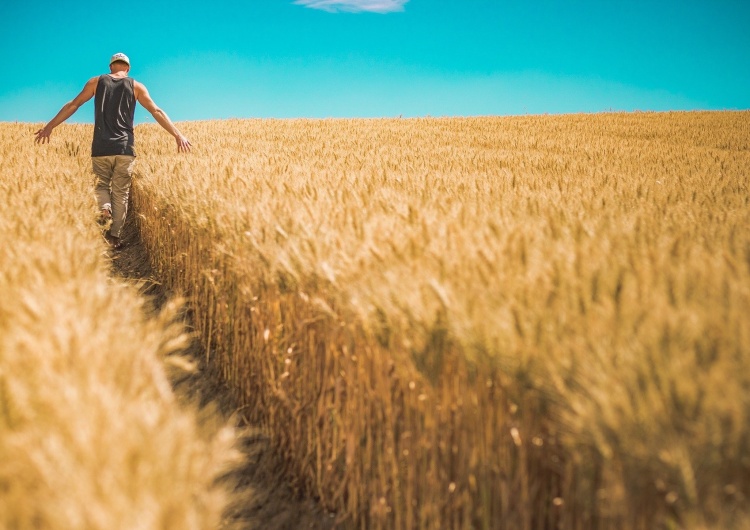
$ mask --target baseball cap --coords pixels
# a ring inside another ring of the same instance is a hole
[[[116,61],[120,61],[124,62],[130,66],[130,61],[128,57],[123,53],[116,53],[111,57],[110,61],[110,65]]]

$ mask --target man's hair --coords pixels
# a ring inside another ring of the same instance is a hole
[[[130,66],[127,62],[118,60],[111,63],[110,66],[117,64],[127,66],[125,67],[130,68]]]

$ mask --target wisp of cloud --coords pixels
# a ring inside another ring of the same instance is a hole
[[[310,8],[321,9],[330,12],[338,12],[342,11],[351,12],[367,12],[386,13],[400,11],[404,10],[403,6],[409,0],[294,0],[295,4],[303,5]]]

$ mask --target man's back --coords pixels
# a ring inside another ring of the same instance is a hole
[[[134,80],[126,76],[114,76],[106,74],[100,76],[97,83],[95,97],[95,125],[92,146],[92,156],[130,155],[135,157],[133,126],[134,115],[136,103]]]

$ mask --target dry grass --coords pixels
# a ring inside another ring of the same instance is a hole
[[[0,527],[11,529],[217,529],[230,495],[218,480],[235,462],[235,432],[206,412],[177,402],[167,374],[188,368],[180,353],[187,341],[173,303],[159,315],[149,315],[136,289],[110,278],[106,246],[94,222],[96,212],[87,149],[90,126],[61,126],[50,146],[34,146],[32,125],[0,123],[0,231],[3,235],[0,265]]]

